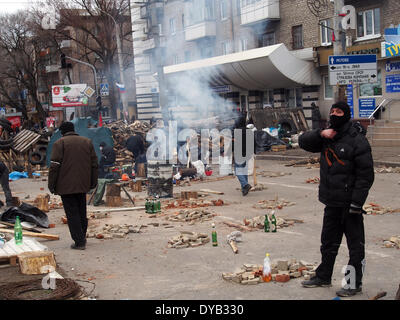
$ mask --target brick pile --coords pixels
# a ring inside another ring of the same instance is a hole
[[[292,259],[290,260],[279,260],[271,263],[271,273],[273,282],[288,282],[290,279],[303,277],[305,280],[309,280],[311,277],[315,276],[316,264],[311,264],[301,260]],[[223,273],[221,277],[225,280],[244,285],[249,284],[256,284],[264,282],[262,279],[262,274],[263,266],[255,264],[244,264],[242,268],[239,271],[231,273]]]
[[[388,207],[384,207],[378,204],[372,202],[363,206],[363,208],[369,216],[370,215],[380,215],[389,213],[400,212],[400,208],[392,209],[394,208]]]
[[[283,199],[265,200],[260,201],[255,205],[253,205],[253,208],[260,209],[281,209],[286,206],[292,206],[296,204],[296,203],[288,201],[282,198]]]
[[[393,236],[388,239],[384,240],[383,246],[386,248],[395,248],[400,249],[400,235],[398,236]]]
[[[205,244],[209,242],[210,240],[209,236],[207,234],[203,233],[190,232],[186,231],[181,231],[180,235],[175,236],[168,241],[168,248],[176,248],[176,249],[192,247],[197,247]]]
[[[263,216],[259,216],[249,219],[243,219],[243,222],[245,226],[261,229],[264,229],[264,225],[265,217],[263,214]],[[278,217],[276,217],[276,223],[277,229],[282,229],[280,228],[288,227],[293,225],[297,222],[301,223],[302,221],[301,220],[293,219],[294,220],[289,219],[285,219]]]
[[[216,200],[185,200],[181,199],[179,200],[172,200],[165,203],[163,203],[163,209],[171,209],[176,208],[180,209],[191,208],[205,207],[214,206],[222,206],[224,205],[224,201],[220,199]]]
[[[173,215],[174,216],[169,216],[166,218],[168,221],[179,222],[189,222],[189,226],[197,222],[209,221],[217,214],[208,211],[206,210],[192,210],[184,209],[186,210],[181,210]]]

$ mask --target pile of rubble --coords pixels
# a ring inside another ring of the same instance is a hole
[[[309,169],[312,168],[319,168],[319,164],[320,158],[318,157],[310,157],[309,159],[301,160],[294,160],[289,163],[284,166],[302,167],[305,167]]]
[[[176,248],[176,249],[192,247],[197,247],[204,244],[209,243],[210,239],[208,235],[203,233],[190,232],[186,231],[181,231],[181,234],[172,238],[168,241],[168,248]]]
[[[388,239],[384,240],[384,242],[383,244],[385,248],[395,248],[400,249],[400,235],[398,236],[393,236]]]
[[[310,178],[306,180],[306,184],[307,183],[319,184],[320,180],[320,178],[318,177],[313,177],[315,178]]]
[[[223,200],[220,199],[216,200],[185,200],[182,199],[178,200],[172,200],[163,204],[163,208],[165,209],[180,208],[178,209],[193,208],[203,207],[214,206],[223,206],[224,204]]]
[[[90,228],[90,226],[87,234],[87,238],[107,239],[120,238],[125,238],[127,234],[134,231],[135,230],[133,225],[123,224],[125,225],[111,224],[110,225],[106,224],[102,229],[101,231],[97,231]]]
[[[400,167],[388,167],[385,166],[381,167],[375,168],[375,173],[400,173]]]
[[[315,276],[316,264],[312,264],[302,261],[297,262],[295,258],[291,260],[281,260],[271,263],[271,269],[272,281],[279,282],[286,282],[293,278],[297,278],[304,277],[305,280],[309,280],[311,277]],[[242,268],[238,271],[233,273],[222,273],[222,279],[241,284],[254,284],[263,283],[262,274],[263,266],[255,264],[244,264]]]
[[[262,171],[255,174],[258,176],[265,177],[276,177],[288,175],[290,175],[293,173],[281,172],[266,171]]]
[[[296,204],[296,203],[288,201],[287,201],[284,199],[275,199],[273,200],[264,200],[260,201],[255,205],[253,205],[253,208],[260,209],[281,209],[286,206],[292,206]]]
[[[372,202],[363,206],[363,208],[369,216],[370,215],[380,215],[388,213],[400,212],[400,208],[394,209],[387,207],[380,206],[379,204],[373,203]]]
[[[258,183],[254,186],[251,186],[253,187],[249,190],[252,191],[261,191],[266,190],[269,188],[265,185],[260,183]],[[236,188],[236,190],[241,190],[241,188]]]
[[[249,219],[244,218],[243,221],[244,225],[249,227],[261,229],[264,229],[264,224],[265,216],[259,216]],[[300,223],[304,222],[302,220],[294,219],[285,219],[278,217],[276,217],[276,223],[277,229],[282,229],[280,228],[288,227],[294,225],[294,223]]]
[[[197,210],[193,211],[189,210],[181,210],[177,213],[176,213],[172,216],[168,216],[166,219],[170,221],[177,222],[189,222],[189,226],[197,222],[210,221],[212,218],[217,215],[213,213],[206,210]]]

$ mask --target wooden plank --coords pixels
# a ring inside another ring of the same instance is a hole
[[[22,153],[28,149],[37,142],[40,138],[40,135],[39,137],[35,136],[37,137],[32,137],[18,147],[19,152]],[[15,147],[14,149],[16,149]]]
[[[102,209],[92,210],[88,209],[88,212],[93,213],[111,212],[126,211],[134,211],[141,210],[145,209],[145,206],[139,206],[137,207],[129,207],[125,208],[123,207],[119,208],[107,209]]]
[[[27,231],[23,231],[23,235],[25,236],[36,237],[42,238],[50,240],[59,240],[59,236],[57,235],[48,234],[40,233],[35,233]],[[14,230],[4,229],[0,229],[0,233],[1,232],[12,234],[14,233]]]
[[[16,142],[14,140],[14,147],[16,148],[20,146],[27,141],[29,141],[30,138],[35,135],[35,133],[31,131],[32,132],[29,132],[24,135]]]
[[[211,190],[209,189],[200,189],[200,192],[209,193],[221,195],[225,194],[223,193],[225,192]]]

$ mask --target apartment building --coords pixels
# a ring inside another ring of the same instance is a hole
[[[333,88],[328,80],[328,56],[333,54],[332,36],[334,4],[328,0],[326,10],[317,16],[312,13],[306,0],[197,0],[147,1],[134,1],[131,14],[132,19],[139,119],[159,118],[175,107],[199,106],[204,111],[211,103],[213,112],[225,103],[232,109],[249,110],[268,106],[275,107],[303,108],[307,119],[311,121],[311,102],[319,106],[325,120],[333,100]],[[366,118],[371,112],[367,110],[368,105],[390,104],[391,117],[398,116],[395,111],[399,104],[396,100],[398,96],[397,87],[391,84],[397,79],[397,56],[386,57],[384,30],[396,27],[399,23],[400,3],[395,0],[345,1],[345,5],[353,5],[356,10],[356,30],[346,30],[346,53],[351,54],[369,53],[378,55],[378,83],[348,86],[348,99],[352,106],[354,118]],[[385,84],[390,83],[389,92]],[[215,99],[215,95],[223,99]],[[382,112],[381,117],[387,116]]]

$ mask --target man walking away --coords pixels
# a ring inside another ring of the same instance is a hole
[[[72,122],[63,122],[59,128],[63,138],[56,141],[53,145],[51,156],[51,161],[49,170],[48,187],[51,193],[60,195],[62,200],[68,223],[71,236],[75,243],[71,245],[72,249],[84,250],[86,245],[86,233],[88,224],[86,206],[86,194],[97,186],[98,172],[98,162],[94,147],[90,139],[78,135],[74,130],[74,126]]]
[[[3,191],[5,196],[6,202],[6,206],[9,207],[13,206],[12,194],[9,185],[9,171],[6,165],[1,161],[0,162],[0,180]]]
[[[349,106],[344,102],[338,102],[331,107],[330,114],[330,125],[328,129],[317,129],[306,132],[299,137],[299,146],[308,152],[320,152],[320,174],[319,199],[325,206],[321,238],[321,249],[322,258],[321,263],[316,270],[316,276],[307,281],[302,282],[303,287],[323,287],[330,286],[335,260],[344,234],[346,238],[350,258],[346,270],[345,278],[347,283],[336,295],[345,297],[352,296],[362,291],[362,280],[365,263],[365,240],[363,218],[364,209],[362,209],[374,180],[374,169],[371,148],[365,136],[365,131],[360,130],[360,126],[353,125],[350,120],[351,115]]]

